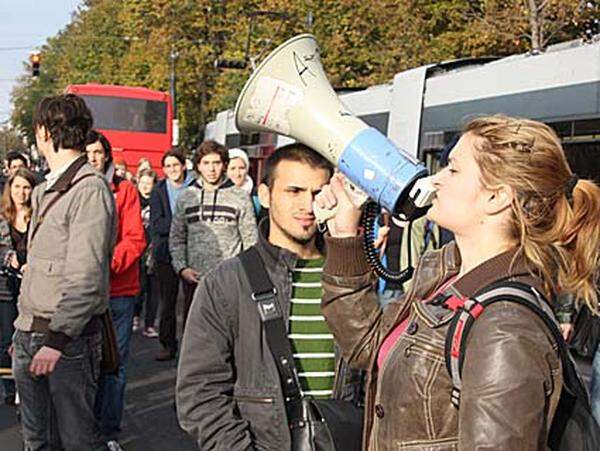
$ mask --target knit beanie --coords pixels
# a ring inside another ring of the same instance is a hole
[[[230,161],[235,158],[241,158],[244,162],[247,168],[249,168],[250,167],[249,158],[245,151],[239,148],[232,148],[228,150],[229,159]]]

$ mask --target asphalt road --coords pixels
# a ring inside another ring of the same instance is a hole
[[[121,436],[119,441],[126,451],[161,451],[168,450],[179,451],[196,450],[194,443],[179,427],[176,419],[174,395],[176,372],[176,361],[158,362],[153,359],[159,348],[158,340],[143,337],[139,332],[133,335],[128,370],[128,381],[125,400],[126,402]],[[14,408],[1,404],[0,409],[0,451],[21,451],[22,447],[19,427]]]

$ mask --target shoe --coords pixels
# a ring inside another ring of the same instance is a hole
[[[150,326],[151,327],[146,327],[142,334],[143,335],[148,338],[157,338],[159,335],[155,328]]]
[[[169,350],[164,348],[159,351],[159,352],[155,358],[156,361],[168,361],[174,359],[176,354],[175,351]]]
[[[133,332],[137,332],[140,328],[140,318],[136,316],[134,316],[133,319],[132,330]]]
[[[122,447],[120,445],[116,440],[111,440],[107,442],[107,446],[109,450],[110,451],[124,451]]]

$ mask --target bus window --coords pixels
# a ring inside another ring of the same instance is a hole
[[[82,96],[90,110],[93,111],[94,126],[99,129],[156,133],[166,133],[167,129],[167,103],[163,101],[157,101],[129,98],[102,96],[84,95]]]

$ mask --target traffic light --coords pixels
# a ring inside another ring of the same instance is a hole
[[[30,60],[32,73],[32,77],[38,77],[40,73],[40,70],[41,56],[39,52],[34,52],[30,54]]]
[[[214,63],[215,68],[230,69],[245,69],[247,66],[247,60],[236,60],[220,59],[216,59]]]

